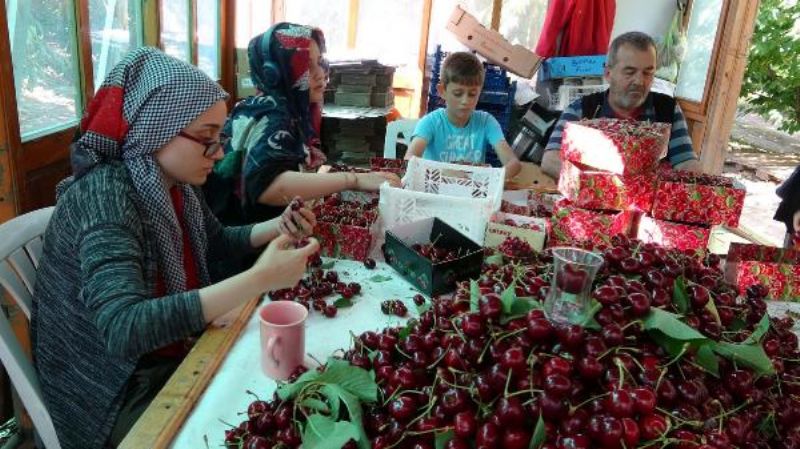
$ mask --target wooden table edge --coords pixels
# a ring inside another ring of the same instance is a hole
[[[192,349],[121,443],[118,449],[166,448],[170,445],[231,348],[248,322],[261,298],[255,298],[243,306],[238,316],[228,327],[209,327],[203,334]]]

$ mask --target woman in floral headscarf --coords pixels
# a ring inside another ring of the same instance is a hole
[[[399,186],[399,177],[389,173],[372,173],[364,174],[342,173],[321,174],[313,173],[326,159],[319,149],[321,110],[326,83],[327,73],[322,55],[325,49],[323,33],[318,29],[289,23],[279,23],[250,41],[248,52],[252,80],[259,93],[240,102],[233,110],[223,132],[231,138],[224,160],[215,166],[214,173],[204,190],[209,203],[220,219],[227,223],[247,223],[274,217],[295,194],[307,200],[348,189],[376,191],[384,181]]]
[[[305,237],[315,224],[310,211],[288,209],[280,219],[236,228],[223,228],[209,210],[198,189],[222,154],[219,136],[226,117],[225,92],[198,69],[149,47],[133,51],[112,70],[88,107],[70,156],[74,174],[59,186],[57,203],[45,235],[42,258],[37,274],[32,313],[32,337],[34,357],[43,396],[63,449],[97,449],[118,444],[188,351],[191,339],[214,319],[266,291],[294,286],[305,272],[307,258],[319,248],[314,240],[300,249],[290,249],[296,238]],[[232,253],[251,250],[272,241],[252,269],[212,285],[208,267]]]

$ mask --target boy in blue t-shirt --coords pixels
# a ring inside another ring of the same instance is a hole
[[[484,79],[484,68],[475,55],[465,52],[456,52],[446,57],[441,70],[441,82],[437,86],[438,93],[445,100],[446,108],[438,109],[428,114],[420,120],[414,131],[411,144],[406,154],[406,160],[414,156],[445,162],[463,162],[484,163],[487,145],[491,145],[495,150],[501,162],[506,167],[506,178],[513,178],[521,169],[519,161],[504,138],[501,128],[496,119],[487,112],[475,110],[479,99]]]

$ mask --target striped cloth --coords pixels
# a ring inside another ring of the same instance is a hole
[[[673,167],[688,160],[696,159],[685,118],[679,105],[676,101],[673,118],[667,158]],[[561,147],[562,133],[566,122],[579,120],[583,117],[582,100],[578,99],[567,107],[562,113],[560,118],[553,131],[546,147],[545,151],[558,151]],[[647,96],[644,106],[644,112],[639,119],[643,121],[655,121],[655,109],[653,105],[653,93]],[[601,111],[592,117],[601,118],[615,118],[616,116],[609,104],[606,96]]]

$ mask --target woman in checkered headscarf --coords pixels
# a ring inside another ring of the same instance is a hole
[[[273,217],[286,205],[291,193],[306,199],[312,199],[349,189],[376,191],[383,182],[388,181],[394,185],[399,185],[399,179],[395,174],[385,173],[354,174],[350,173],[312,173],[326,160],[320,149],[320,130],[322,105],[327,76],[327,68],[322,55],[325,50],[324,36],[319,29],[290,23],[279,23],[250,41],[248,51],[251,78],[259,93],[242,101],[234,107],[223,132],[232,138],[225,149],[225,159],[217,164],[204,190],[209,204],[220,219],[229,224],[249,223]]]
[[[34,356],[43,395],[63,448],[102,448],[119,442],[188,351],[190,340],[212,320],[265,291],[293,286],[304,274],[307,257],[319,248],[315,241],[300,249],[288,249],[295,238],[305,237],[314,226],[314,215],[304,209],[294,212],[288,208],[280,218],[250,226],[223,228],[208,209],[198,189],[221,156],[220,131],[226,117],[225,92],[198,69],[149,47],[132,51],[110,74],[89,104],[70,156],[74,175],[59,185],[57,203],[44,238],[42,259],[37,274],[32,321]],[[232,253],[250,251],[272,241],[256,265],[234,278],[212,285],[208,268]]]

